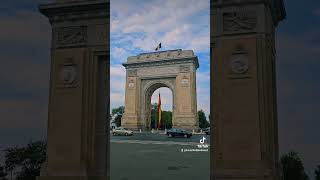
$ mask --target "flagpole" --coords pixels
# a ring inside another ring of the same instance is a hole
[[[159,113],[158,111],[159,115],[158,124],[159,130],[161,127],[161,117],[162,119],[161,114],[161,101],[160,88],[159,90]]]

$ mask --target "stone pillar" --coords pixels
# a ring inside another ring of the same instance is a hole
[[[145,129],[144,125],[141,121],[141,119],[139,122],[138,115],[139,110],[138,105],[139,99],[140,97],[139,80],[137,76],[137,70],[135,69],[127,69],[126,74],[126,78],[125,99],[125,111],[121,120],[121,126],[131,129],[135,129],[136,130],[141,129]]]
[[[195,65],[190,63],[191,64],[180,65],[179,68],[179,72],[176,78],[176,90],[175,95],[176,101],[175,118],[173,122],[173,127],[186,129],[189,130],[198,130],[199,128],[199,124],[197,110],[196,84],[196,69],[198,68],[198,64]]]
[[[52,26],[51,70],[50,79],[50,95],[49,100],[48,123],[47,161],[38,180],[60,180],[68,179],[73,180],[106,179],[109,175],[107,167],[108,159],[107,148],[107,139],[110,133],[106,133],[109,123],[107,123],[106,114],[109,110],[109,100],[107,99],[109,91],[109,87],[108,82],[109,78],[107,69],[109,61],[109,1],[105,0],[83,1],[85,0],[71,1],[66,0],[38,6],[41,12],[48,17]]]
[[[285,16],[285,12],[282,0],[255,0],[257,1],[246,0],[236,1],[216,0],[211,3],[211,72],[213,73],[211,87],[213,93],[211,95],[211,114],[213,114],[213,124],[212,147],[213,159],[211,179],[220,180],[238,180],[242,179],[279,180],[279,175],[277,121],[275,63],[275,29],[277,25]]]

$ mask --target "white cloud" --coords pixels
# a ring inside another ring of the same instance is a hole
[[[116,47],[111,50],[114,57],[115,56],[121,56],[125,55],[126,51],[122,48]]]
[[[119,93],[111,92],[110,94],[111,108],[117,107],[123,105],[124,105],[125,97],[124,93]]]
[[[111,109],[119,106],[124,105],[125,93],[125,83],[126,73],[125,68],[121,65],[116,65],[114,66],[110,66],[110,99],[111,105],[110,107]]]
[[[192,49],[196,52],[205,51],[210,51],[210,43],[209,34],[206,34],[206,35],[198,37],[193,38],[187,49]]]
[[[123,35],[119,40],[129,34],[127,33],[142,33],[144,36],[136,37],[131,39],[133,47],[141,49],[145,51],[149,51],[153,50],[157,43],[161,41],[165,48],[187,48],[199,51],[205,51],[209,48],[209,0],[203,0],[199,1],[192,0],[186,4],[184,0],[157,0],[148,2],[143,2],[138,9],[136,5],[131,6],[132,4],[127,5],[121,0],[119,2],[111,1],[112,14],[111,23],[111,33],[122,33]],[[206,16],[198,14],[203,12],[208,12]]]
[[[119,79],[111,78],[110,86],[111,88],[111,92],[124,92],[125,86],[125,79]]]
[[[196,76],[197,80],[197,82],[203,82],[207,83],[210,82],[210,72],[208,71],[204,72],[197,72]]]
[[[114,103],[120,103],[124,104],[124,95],[125,69],[120,67],[119,63],[125,61],[128,56],[134,55],[138,52],[148,52],[153,51],[156,45],[160,42],[162,43],[162,50],[177,49],[177,48],[194,50],[196,54],[200,52],[204,56],[209,56],[210,48],[209,50],[210,42],[209,17],[210,9],[209,0],[188,0],[187,4],[185,0],[152,0],[148,1],[136,0],[111,0],[111,44],[113,48],[111,50],[112,59],[111,68],[111,77],[113,85],[111,85],[111,92],[115,94]],[[203,109],[208,116],[209,111],[210,99],[209,85],[210,79],[208,66],[203,66],[200,64],[201,68],[201,72],[198,71],[197,75],[198,109]],[[166,110],[172,110],[172,92],[167,88],[161,88],[162,108]],[[158,102],[158,89],[152,96],[152,103]],[[120,99],[119,93],[123,93]],[[198,63],[203,63],[200,59]]]
[[[124,67],[120,65],[113,65],[115,66],[110,66],[110,76],[113,77],[120,77],[125,78],[126,74],[126,71]]]

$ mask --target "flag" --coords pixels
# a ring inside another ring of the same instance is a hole
[[[158,128],[160,128],[161,122],[161,99],[160,92],[159,90],[158,104]]]
[[[159,51],[157,50],[161,49],[161,43],[159,43],[159,44],[155,49],[155,51]]]

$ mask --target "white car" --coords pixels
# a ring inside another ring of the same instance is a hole
[[[112,130],[112,132],[113,135],[122,135],[129,136],[133,135],[133,131],[130,130],[122,127],[118,127]]]

